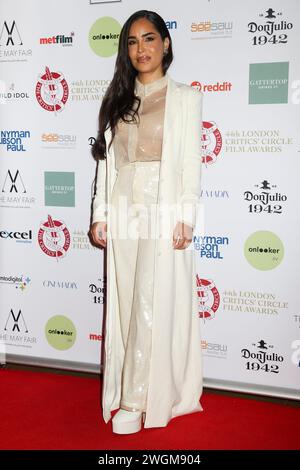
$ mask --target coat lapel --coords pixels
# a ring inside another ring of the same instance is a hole
[[[165,109],[164,121],[163,140],[163,152],[162,159],[165,157],[164,150],[166,146],[174,128],[175,122],[177,117],[180,109],[180,103],[181,95],[179,92],[179,87],[175,81],[168,75],[168,84],[166,96]]]

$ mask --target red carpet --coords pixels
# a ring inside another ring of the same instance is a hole
[[[106,425],[102,418],[100,404],[100,381],[98,377],[89,378],[41,372],[0,370],[1,380],[0,397],[1,403],[0,448],[9,450],[16,449],[63,449],[67,450],[98,449],[219,449],[299,449],[300,433],[300,408],[288,405],[232,397],[205,392],[201,402],[205,411],[175,418],[164,428],[156,428],[144,429],[138,433],[125,436],[113,434],[111,430],[111,421]]]

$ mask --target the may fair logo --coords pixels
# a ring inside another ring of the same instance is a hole
[[[288,36],[287,32],[293,28],[293,23],[287,21],[282,19],[282,12],[277,12],[271,8],[263,13],[259,14],[259,21],[253,21],[248,23],[248,31],[251,35],[253,45],[257,45],[276,44],[286,44],[288,41]]]
[[[282,214],[283,204],[288,200],[286,195],[276,191],[277,185],[271,184],[268,180],[264,180],[259,184],[255,185],[256,190],[252,191],[248,190],[244,192],[244,200],[248,203],[248,212],[257,214],[261,213],[276,214]]]
[[[15,20],[9,21],[4,21],[0,27],[0,62],[26,62],[28,57],[32,57],[32,49],[25,49],[21,46],[24,46],[23,42],[18,25]]]
[[[246,360],[245,366],[247,370],[254,372],[262,371],[266,373],[279,373],[279,365],[283,363],[284,357],[274,352],[274,345],[269,345],[262,339],[257,342],[258,343],[253,343],[250,348],[243,348],[241,351],[241,357]]]
[[[59,72],[50,71],[49,67],[45,67],[45,72],[39,76],[35,91],[36,98],[41,107],[46,110],[52,112],[56,115],[63,110],[68,99],[69,93],[69,88],[63,74]]]
[[[229,238],[220,236],[196,236],[196,234],[193,238],[194,245],[194,249],[199,252],[200,257],[205,257],[211,259],[211,258],[216,259],[223,259],[222,253],[221,249],[225,246],[229,245]]]
[[[0,207],[29,208],[36,203],[35,197],[29,195],[22,176],[19,170],[12,170],[8,169],[4,177],[3,185],[1,179],[0,182],[1,193],[0,196]]]
[[[220,295],[218,290],[212,280],[202,279],[197,273],[196,277],[196,281],[198,298],[198,310],[199,318],[201,318],[205,321],[215,318],[215,314],[219,307],[220,303]]]
[[[70,234],[64,222],[58,220],[54,220],[49,214],[46,222],[42,222],[38,234],[38,242],[41,248],[44,253],[51,257],[56,258],[57,261],[62,258],[65,257],[66,253],[70,246]]]
[[[4,328],[5,333],[0,333],[0,341],[10,345],[21,347],[30,348],[37,343],[37,338],[34,336],[30,336],[26,321],[21,309],[15,309],[11,308],[7,316]]]
[[[220,132],[216,123],[212,121],[210,122],[204,121],[202,125],[202,162],[206,165],[215,163],[221,150],[222,146],[222,137]]]

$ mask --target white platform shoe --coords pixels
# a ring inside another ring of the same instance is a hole
[[[121,434],[129,434],[137,432],[141,430],[142,426],[142,420],[145,421],[145,412],[137,411],[128,411],[123,409],[119,409],[112,419],[112,429],[114,433]]]

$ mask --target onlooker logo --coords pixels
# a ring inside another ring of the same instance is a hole
[[[118,21],[111,17],[106,16],[99,19],[93,24],[89,32],[89,43],[92,50],[98,55],[102,57],[110,57],[117,53],[118,48],[121,26]]]
[[[65,316],[61,315],[56,315],[49,319],[46,325],[45,330],[46,337],[49,344],[54,348],[60,350],[66,350],[71,348],[74,344],[76,340],[76,329],[73,323],[70,319]]]
[[[277,235],[272,232],[268,231],[257,231],[249,236],[245,243],[244,248],[244,253],[247,260],[254,268],[261,270],[270,270],[276,268],[281,262],[283,258],[284,254],[284,248],[283,244]]]

